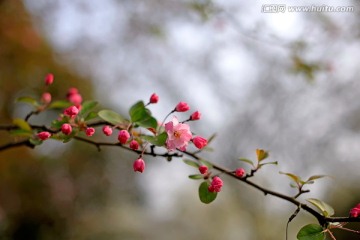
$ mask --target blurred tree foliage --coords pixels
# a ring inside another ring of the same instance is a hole
[[[69,226],[79,226],[81,223],[74,224],[81,210],[89,206],[98,205],[104,201],[108,184],[103,174],[104,162],[100,154],[88,151],[81,145],[70,144],[67,150],[62,151],[59,155],[52,155],[47,158],[41,158],[33,151],[24,147],[5,151],[0,153],[0,239],[68,239],[71,233]],[[81,86],[81,93],[85,99],[92,95],[91,84],[58,62],[56,53],[32,24],[32,20],[25,8],[21,0],[5,0],[0,2],[0,119],[0,123],[10,123],[14,114],[14,98],[21,93],[17,91],[22,90],[21,94],[29,94],[39,97],[43,88],[45,75],[50,72],[55,74],[55,81],[50,90],[54,99],[64,98],[68,88],[72,86]],[[0,145],[10,140],[7,133],[0,132]],[[20,112],[22,118],[26,115],[26,111]]]

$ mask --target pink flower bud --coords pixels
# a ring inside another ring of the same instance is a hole
[[[37,137],[43,141],[51,137],[51,133],[47,132],[48,131],[44,131],[39,133],[38,132]]]
[[[143,159],[140,158],[138,159],[135,161],[134,160],[133,167],[133,168],[135,172],[137,171],[142,173],[144,171],[145,167],[145,163]]]
[[[53,83],[54,79],[54,75],[50,73],[46,75],[45,80],[45,84],[47,85],[51,85]]]
[[[190,120],[195,121],[195,120],[199,120],[201,117],[201,113],[198,111],[194,112],[190,117]]]
[[[68,101],[77,106],[80,105],[81,105],[82,101],[82,96],[80,94],[76,93],[77,94],[73,94],[69,95],[68,100]]]
[[[202,166],[198,166],[200,167],[198,168],[200,173],[202,174],[206,174],[208,170],[208,167],[204,165],[200,165]]]
[[[207,140],[206,139],[199,136],[197,136],[193,138],[192,141],[197,148],[200,149],[204,148],[207,144]]]
[[[152,104],[156,104],[159,100],[159,96],[157,94],[153,93],[150,98],[150,101],[148,101]]]
[[[79,93],[78,89],[73,87],[71,88],[69,88],[67,94],[67,98],[72,95],[77,94]]]
[[[137,150],[139,148],[139,144],[136,140],[132,140],[129,145],[130,148],[134,150]]]
[[[62,125],[61,129],[62,133],[66,135],[70,135],[72,131],[72,126],[69,124],[66,123]]]
[[[175,110],[175,111],[180,112],[185,112],[189,110],[190,108],[187,103],[183,102],[179,102],[176,107]]]
[[[47,92],[46,92],[42,94],[41,101],[46,104],[50,103],[52,98],[51,94]]]
[[[351,209],[349,215],[351,216],[349,217],[353,217],[356,218],[360,216],[360,203],[358,204],[353,208]]]
[[[102,130],[105,135],[108,136],[112,135],[112,131],[113,132],[111,127],[107,125],[103,127]]]
[[[95,129],[91,127],[86,128],[86,132],[85,130],[86,135],[90,137],[90,136],[94,135],[95,131]]]
[[[76,116],[79,112],[79,109],[75,106],[71,106],[64,110],[64,114],[67,116],[71,117],[72,118]]]
[[[240,178],[242,178],[245,174],[245,170],[242,168],[237,168],[235,171],[235,175]]]
[[[220,192],[223,185],[223,181],[219,178],[221,177],[215,176],[212,180],[211,184],[208,188],[209,191],[212,192]]]
[[[130,137],[130,135],[128,131],[126,130],[122,130],[119,132],[118,139],[121,144],[126,144],[127,141]]]

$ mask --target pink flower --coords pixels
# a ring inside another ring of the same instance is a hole
[[[353,208],[351,209],[349,215],[351,216],[349,217],[353,217],[356,218],[360,216],[360,203],[358,204]]]
[[[72,118],[76,116],[79,112],[79,110],[76,106],[72,106],[70,107],[69,107],[64,110],[64,114],[67,116],[71,117]]]
[[[69,124],[66,123],[62,125],[61,130],[63,134],[67,135],[71,134],[72,130],[72,126]]]
[[[132,140],[129,145],[130,148],[134,150],[137,150],[139,148],[139,144],[136,140]]]
[[[193,138],[192,141],[197,148],[200,149],[204,148],[207,144],[207,140],[206,139],[199,136],[197,136]]]
[[[48,131],[44,131],[39,133],[38,132],[37,137],[43,141],[51,137],[51,133],[47,132]]]
[[[95,131],[95,129],[91,127],[86,128],[86,131],[85,132],[87,136],[91,136],[94,135]]]
[[[51,85],[53,83],[54,79],[54,75],[50,73],[46,75],[45,80],[45,84],[47,85]]]
[[[238,177],[242,178],[245,174],[245,170],[242,168],[237,168],[235,171],[235,175]]]
[[[219,178],[221,177],[215,176],[212,180],[211,184],[208,188],[209,192],[220,192],[223,185],[223,181]]]
[[[168,137],[166,141],[166,145],[169,150],[175,150],[177,147],[181,150],[185,150],[188,144],[192,137],[192,133],[191,133],[189,125],[185,124],[179,123],[177,118],[173,116],[173,120],[165,124],[165,129],[167,133]]]
[[[130,135],[128,131],[126,130],[122,130],[119,132],[118,139],[121,144],[126,144],[127,141],[130,137]]]
[[[143,159],[141,158],[137,159],[135,162],[134,160],[133,167],[133,168],[135,172],[137,171],[142,173],[144,171],[145,167],[145,163]]]
[[[190,117],[190,120],[195,121],[195,120],[199,120],[201,117],[201,113],[198,111],[194,112]]]
[[[47,92],[46,92],[42,94],[41,101],[46,104],[50,103],[52,98],[51,94]]]
[[[152,104],[154,104],[158,102],[159,100],[159,96],[155,93],[153,93],[150,98],[150,101],[148,101]]]
[[[208,167],[204,165],[200,165],[202,166],[198,166],[200,167],[198,168],[200,173],[202,174],[206,174],[208,170]]]
[[[108,136],[112,135],[112,131],[113,132],[111,127],[107,125],[103,127],[102,130],[105,135]]]
[[[176,107],[175,110],[175,111],[180,112],[185,112],[189,110],[190,108],[187,103],[183,102],[179,102]]]

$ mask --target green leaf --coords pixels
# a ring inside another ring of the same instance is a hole
[[[110,124],[116,125],[121,124],[125,122],[125,120],[122,116],[115,112],[111,110],[102,110],[98,112],[98,116],[107,122],[112,123]]]
[[[81,116],[85,117],[85,115],[89,112],[95,107],[97,106],[98,102],[94,101],[85,101],[82,105],[81,110],[79,114]]]
[[[71,103],[67,101],[59,100],[60,101],[55,101],[50,104],[48,108],[49,109],[62,109],[72,106],[72,103]]]
[[[35,107],[39,106],[40,105],[37,101],[37,100],[31,97],[20,97],[16,99],[15,102],[20,102],[29,104]]]
[[[198,163],[188,159],[184,159],[183,161],[185,161],[183,162],[190,166],[197,168],[199,168],[200,165]]]
[[[132,122],[136,122],[141,121],[149,115],[147,112],[143,101],[139,101],[132,106],[129,111],[130,117]]]
[[[309,177],[307,181],[306,182],[318,179],[326,177],[326,175],[314,175],[310,177]]]
[[[17,129],[15,130],[11,130],[10,133],[12,136],[25,137],[31,137],[33,135],[32,131],[29,131],[21,129]]]
[[[168,137],[166,132],[164,132],[156,136],[141,136],[142,140],[143,138],[144,140],[149,142],[154,145],[159,146],[164,146],[167,139],[167,137]]]
[[[58,121],[60,120],[53,120],[51,124],[51,127],[56,129],[60,129],[61,127],[64,123],[68,123],[69,122],[65,119],[61,119],[63,120]]]
[[[139,126],[146,128],[151,128],[156,129],[158,124],[156,119],[150,115],[147,116],[149,117],[142,119],[144,120],[136,122]]]
[[[251,160],[244,158],[239,158],[238,160],[249,164],[253,166],[254,167],[255,167],[253,162]]]
[[[30,125],[23,119],[19,118],[15,118],[14,120],[13,118],[13,124],[17,126],[21,129],[28,131],[31,131],[32,129]]]
[[[44,142],[43,141],[39,139],[34,139],[30,138],[29,141],[29,142],[35,146],[40,145]]]
[[[88,121],[98,117],[98,113],[94,112],[91,112],[86,116],[85,121]]]
[[[295,174],[282,172],[281,171],[278,173],[286,175],[295,182],[295,183],[300,184],[302,181],[300,177],[296,175]]]
[[[325,217],[329,217],[333,215],[334,215],[334,210],[331,206],[324,202],[318,199],[312,198],[310,198],[305,200],[309,201],[308,202],[312,204],[316,207],[322,212]]]
[[[216,135],[215,133],[211,135],[208,139],[208,142],[207,140],[208,145],[215,139]]]
[[[187,176],[191,179],[198,180],[198,179],[202,179],[205,177],[201,174],[195,174]]]
[[[132,122],[142,127],[147,128],[152,128],[156,129],[158,124],[157,125],[157,121],[153,116],[152,118],[151,112],[150,110],[146,108],[143,101],[139,101],[132,106],[129,111],[129,114]]]
[[[205,181],[201,183],[199,189],[199,195],[200,201],[206,204],[208,204],[215,200],[217,196],[217,193],[215,192],[210,192],[208,191],[209,183],[206,181]]]
[[[261,167],[265,165],[270,165],[268,164],[273,165],[278,165],[278,162],[276,161],[272,162],[268,162],[259,164],[260,168]]]
[[[213,165],[209,162],[205,160],[201,159],[199,160],[201,164],[206,166],[210,169],[213,168]]]
[[[297,235],[297,239],[300,240],[324,240],[325,238],[325,232],[324,234],[323,229],[320,225],[314,224],[309,224],[301,228]]]

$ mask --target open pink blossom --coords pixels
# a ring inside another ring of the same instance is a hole
[[[169,150],[176,150],[174,149],[186,150],[188,143],[192,138],[192,133],[191,133],[189,125],[181,123],[179,123],[178,119],[175,117],[173,117],[173,120],[165,124],[165,129],[168,135],[167,142],[166,140],[166,145]]]

